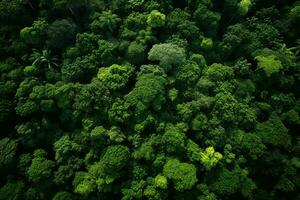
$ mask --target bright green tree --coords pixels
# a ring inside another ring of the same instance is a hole
[[[164,165],[163,170],[163,175],[172,181],[174,185],[174,188],[178,191],[182,191],[191,189],[196,183],[198,180],[196,176],[196,168],[193,164],[183,163],[176,159],[171,159]]]

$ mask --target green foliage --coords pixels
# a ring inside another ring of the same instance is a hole
[[[25,6],[25,1],[15,1],[5,0],[0,2],[0,19],[3,20],[9,20],[7,21],[14,20],[18,20],[18,17],[23,16],[24,16]]]
[[[49,48],[62,48],[69,44],[74,39],[77,26],[72,22],[65,19],[61,19],[63,20],[57,20],[50,24],[47,30],[47,38],[46,43]]]
[[[202,113],[198,114],[192,121],[191,126],[192,130],[199,131],[204,131],[208,129],[209,127],[209,125],[208,120],[206,115]]]
[[[166,177],[165,177],[161,175],[157,175],[155,178],[155,186],[162,189],[167,189],[167,185],[168,183]]]
[[[122,200],[137,199],[141,198],[143,195],[143,189],[145,186],[145,181],[141,180],[142,181],[133,181],[129,183],[127,187],[127,185],[122,188],[122,193],[123,195]]]
[[[56,193],[52,200],[72,200],[73,198],[71,194],[67,192],[61,191],[63,192],[60,192]]]
[[[12,140],[11,140],[8,138],[4,138],[0,140],[0,169],[3,170],[11,165],[14,160],[15,154],[16,154],[17,146],[18,145],[16,141]]]
[[[165,16],[164,14],[159,12],[160,11],[154,10],[148,15],[147,20],[147,24],[152,28],[158,28],[164,26],[166,17]]]
[[[146,56],[145,52],[146,50],[146,46],[143,44],[137,42],[133,42],[129,45],[128,49],[127,54],[130,61],[135,64],[141,64],[145,62]]]
[[[113,14],[110,10],[108,11],[104,11],[100,14],[98,13],[94,14],[94,20],[90,25],[91,28],[93,32],[97,33],[101,31],[110,30],[108,31],[113,32],[117,29],[119,22],[122,20],[117,16],[119,15]]]
[[[61,70],[62,75],[62,79],[67,82],[80,82],[78,81],[85,82],[89,82],[91,78],[95,73],[97,70],[97,68],[94,62],[93,63],[93,58],[89,57],[84,57],[82,58],[76,58],[76,60],[72,63],[64,63]]]
[[[300,51],[300,5],[298,0],[283,1],[259,0],[109,0],[0,0],[0,200],[87,199],[117,199],[128,200],[139,199],[160,200],[173,199],[177,200],[188,199],[206,200],[229,199],[271,200],[276,199],[300,199],[300,139],[299,135],[300,113],[299,87],[300,83],[299,55]]]
[[[31,100],[27,100],[26,102],[19,102],[16,108],[16,114],[18,114],[20,116],[27,116],[35,112],[39,109],[39,107],[35,102]]]
[[[30,58],[33,63],[32,62],[32,66],[38,67],[40,68],[45,67],[43,68],[48,67],[50,69],[58,66],[58,61],[57,57],[54,56],[53,58],[51,55],[51,51],[47,50],[43,50],[42,52],[36,51],[38,50],[33,50],[33,53]]]
[[[214,63],[207,69],[206,74],[209,78],[210,79],[214,81],[224,81],[230,79],[233,75],[233,69],[230,67],[222,65],[223,64]]]
[[[159,61],[161,67],[167,72],[169,71],[172,65],[178,65],[182,64],[185,60],[185,50],[176,45],[172,44],[164,43],[166,44],[157,44],[152,47],[148,54],[148,59],[152,61]]]
[[[85,174],[83,178],[80,182],[75,188],[75,192],[82,194],[88,194],[93,191],[94,184],[96,184],[98,190],[103,192],[109,189],[109,185],[122,174],[120,170],[126,166],[128,161],[130,157],[130,153],[128,148],[124,146],[120,145],[115,145],[113,146],[109,146],[104,152],[101,157],[100,161],[90,166],[88,173]]]
[[[63,136],[53,144],[54,146],[55,156],[55,160],[59,163],[63,162],[70,158],[72,154],[72,153],[76,153],[80,151],[81,148],[80,145],[79,145],[74,142],[70,140],[69,136]]]
[[[91,176],[88,173],[84,172],[77,172],[75,175],[75,180],[74,178],[73,184],[75,187],[74,192],[85,196],[88,195],[95,190],[95,183]]]
[[[197,162],[199,162],[201,157],[201,149],[194,141],[190,140],[188,140],[187,143],[187,155],[190,161],[194,163]]]
[[[37,67],[32,65],[30,66],[26,66],[24,69],[24,74],[28,76],[32,76],[37,75],[39,71]]]
[[[205,50],[211,50],[213,46],[213,42],[212,39],[208,38],[204,38],[201,43],[201,47]]]
[[[178,91],[174,88],[170,90],[169,89],[169,94],[168,94],[170,99],[172,100],[170,101],[174,101],[177,97],[178,95]]]
[[[135,86],[131,92],[125,96],[125,103],[131,106],[135,107],[135,114],[138,118],[146,112],[149,107],[155,110],[160,110],[162,105],[165,101],[165,89],[166,81],[164,72],[156,66],[152,65],[142,66],[142,69],[137,78],[137,82],[136,82]]]
[[[82,17],[88,8],[89,9],[90,4],[88,1],[70,0],[53,0],[52,5],[56,9],[61,12],[69,12],[73,15]],[[47,3],[43,3],[46,4],[47,6]],[[42,4],[41,2],[40,4]]]
[[[121,123],[127,120],[130,116],[128,109],[128,107],[119,99],[117,99],[112,106],[108,112],[108,116],[111,121],[116,122],[121,122]]]
[[[149,199],[156,199],[154,200],[158,199],[156,200],[160,199],[164,199],[163,197],[163,193],[158,191],[154,186],[150,185],[151,186],[147,186],[144,191],[144,196],[148,198]]]
[[[0,200],[14,200],[21,199],[23,196],[23,191],[25,184],[23,182],[19,181],[11,181],[9,180],[4,186],[0,188]]]
[[[30,181],[34,182],[38,182],[46,180],[46,179],[51,177],[52,173],[52,170],[55,164],[52,160],[48,160],[45,158],[46,154],[47,153],[43,150],[36,150],[34,153],[34,157],[32,160],[32,162],[27,171],[27,176]]]
[[[200,67],[204,67],[195,62],[187,62],[186,64],[180,67],[179,68],[176,75],[176,79],[180,85],[181,84],[182,84],[181,87],[188,87],[195,84],[198,80],[201,74],[201,71],[204,70]]]
[[[20,38],[29,44],[36,45],[40,46],[44,39],[45,39],[47,27],[48,25],[46,21],[42,19],[36,21],[34,21],[31,27],[27,27],[23,28],[20,32]]]
[[[98,44],[99,48],[95,50],[93,54],[90,56],[87,57],[93,62],[95,58],[95,62],[97,63],[100,63],[102,67],[103,66],[109,66],[115,63],[116,63],[116,59],[117,55],[116,53],[118,45],[116,42],[104,40],[98,40]]]
[[[163,141],[168,152],[179,152],[184,150],[185,142],[185,136],[184,131],[180,126],[180,125],[175,126],[173,125],[167,125],[166,130],[163,136],[162,137],[162,141]]]
[[[244,154],[248,155],[253,159],[255,160],[262,156],[266,149],[266,146],[262,143],[262,139],[258,136],[255,134],[249,133],[245,133],[241,131],[240,130],[236,136],[235,136],[239,143],[239,147],[243,152]]]
[[[256,187],[255,183],[249,178],[248,177],[248,170],[244,169],[237,168],[232,171],[230,171],[226,169],[223,170],[217,180],[213,183],[212,183],[210,187],[212,191],[213,191],[217,194],[222,195],[229,195],[234,193],[238,191],[240,191],[244,197],[251,197],[253,190],[257,188]]]
[[[265,144],[274,146],[283,147],[287,147],[292,144],[291,143],[291,139],[288,133],[288,130],[284,125],[278,116],[274,113],[275,114],[272,114],[268,120],[262,123],[259,123],[256,128],[256,133],[262,140]]]
[[[243,15],[247,14],[252,4],[251,0],[241,0],[239,3],[239,9],[242,15]]]
[[[133,152],[133,157],[138,160],[142,159],[142,158],[146,160],[150,160],[154,159],[155,153],[154,155],[155,150],[155,146],[160,138],[155,136],[152,136],[146,141],[142,144],[141,145],[138,149]]]
[[[134,70],[134,67],[130,65],[125,65],[121,66],[116,64],[113,64],[112,66],[104,68],[100,68],[98,72],[97,76],[105,86],[111,90],[115,90],[122,89],[122,87],[124,87],[129,80],[129,79],[132,75]]]
[[[300,124],[300,117],[298,112],[294,109],[290,110],[282,115],[283,120],[287,122],[288,124],[292,124],[296,125]]]
[[[275,55],[272,55],[268,56],[256,56],[255,58],[258,62],[258,67],[264,70],[266,74],[268,77],[275,73],[278,73],[282,68],[283,67],[281,63]]]
[[[206,6],[202,4],[200,4],[194,13],[194,17],[196,20],[199,26],[200,30],[201,30],[209,36],[213,36],[216,34],[219,24],[219,22],[221,18],[220,14],[217,12],[211,11],[211,9]]]
[[[214,148],[212,147],[207,147],[204,151],[200,153],[200,160],[201,162],[207,170],[211,170],[212,166],[213,167],[221,160],[223,156],[219,152],[215,152]]]
[[[12,102],[11,102],[8,100],[3,99],[1,100],[0,101],[0,124],[2,124],[8,121],[10,121],[10,120],[13,110]]]
[[[196,168],[194,165],[186,163],[181,163],[179,160],[175,159],[171,159],[164,165],[163,170],[163,175],[172,181],[174,185],[174,188],[178,191],[182,191],[191,189],[196,183],[198,180],[196,176]]]

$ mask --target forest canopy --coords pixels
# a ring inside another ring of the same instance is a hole
[[[140,199],[151,200],[265,200],[300,199],[300,12],[300,1],[293,0],[88,0],[0,0],[0,200],[109,200],[113,199],[130,200]]]

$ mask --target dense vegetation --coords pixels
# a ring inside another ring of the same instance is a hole
[[[290,0],[61,0],[0,0],[0,7],[0,200],[74,200],[115,199],[130,200],[139,199],[162,200],[166,199],[187,200],[251,199],[255,200],[300,199],[300,64],[299,60],[300,44],[300,2]]]

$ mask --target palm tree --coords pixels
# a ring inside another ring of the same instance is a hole
[[[41,51],[39,51],[35,49],[33,49],[33,52],[31,56],[30,55],[30,59],[33,63],[31,64],[34,66],[42,67],[46,67],[47,66],[50,70],[53,67],[58,67],[58,58],[55,56],[51,56],[51,51],[46,49]]]
[[[118,25],[118,23],[122,20],[117,16],[119,15],[114,14],[110,11],[103,11],[101,14],[97,13],[94,16],[95,19],[94,20],[91,24],[91,28],[98,31],[99,30],[107,30],[111,32],[111,33],[115,31],[117,29]]]

